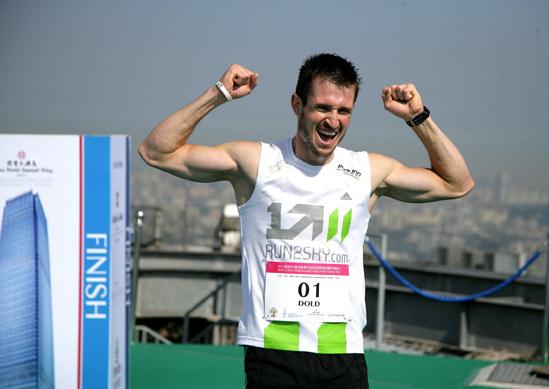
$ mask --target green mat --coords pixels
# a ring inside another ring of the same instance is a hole
[[[182,388],[189,389],[215,388],[240,389],[244,388],[243,360],[243,348],[236,346],[162,345],[135,344],[132,348],[131,389],[149,389],[153,388],[168,389]],[[484,388],[479,386],[471,387],[467,384],[477,371],[492,362],[438,356],[408,355],[367,350],[366,357],[368,365],[370,388],[375,389],[459,389],[463,388],[478,389]]]

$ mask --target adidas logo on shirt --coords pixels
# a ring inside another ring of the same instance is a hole
[[[341,196],[340,200],[352,200],[351,196],[346,192]]]

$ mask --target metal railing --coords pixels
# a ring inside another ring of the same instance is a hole
[[[206,295],[188,310],[187,310],[183,316],[183,335],[182,339],[183,343],[191,343],[202,338],[216,325],[221,325],[232,324],[234,320],[229,320],[226,315],[227,292],[227,288],[230,282],[234,281],[240,278],[241,270],[233,273],[227,277],[213,290]],[[212,317],[216,320],[192,339],[189,341],[190,319],[190,315],[208,301],[210,298],[214,298]],[[217,312],[217,305],[218,295],[221,291],[221,307],[219,315]]]
[[[137,210],[134,229],[135,238],[134,245],[134,255],[132,259],[132,263],[131,270],[132,274],[131,283],[131,318],[130,323],[131,327],[129,332],[130,342],[136,341],[136,313],[137,291],[137,284],[139,268],[140,253],[144,214],[141,210]]]
[[[376,320],[376,349],[380,349],[383,341],[385,321],[384,319],[385,311],[385,302],[386,282],[385,265],[389,266],[389,270],[393,270],[393,274],[401,283],[403,279],[397,272],[395,273],[391,266],[386,263],[388,238],[386,234],[373,234],[368,237],[374,237],[381,238],[381,254],[374,247],[369,247],[372,252],[380,261],[378,283],[377,315]],[[549,363],[549,250],[547,250],[546,255],[545,299],[541,350],[544,363]],[[465,349],[466,345],[465,339],[468,337],[467,322],[467,316],[468,306],[466,303],[469,299],[455,297],[444,299],[430,293],[419,293],[424,297],[432,298],[437,297],[439,301],[461,302],[464,303],[460,316],[460,347]],[[548,232],[547,239],[520,270],[516,274],[497,286],[490,288],[483,293],[478,293],[474,295],[465,297],[473,299],[494,293],[501,287],[505,286],[514,281],[521,275],[524,269],[536,260],[545,249],[549,241],[549,234]],[[417,288],[409,283],[405,283],[405,286],[411,288],[417,293]]]
[[[226,278],[213,290],[207,294],[183,314],[183,342],[193,342],[207,339],[215,326],[232,325],[235,321],[226,317],[227,295],[227,288],[230,282],[237,280],[240,276],[240,269]],[[143,212],[138,212],[136,216],[134,253],[132,267],[132,299],[130,340],[139,341],[144,333],[154,337],[150,332],[135,324],[136,317],[137,285],[140,250],[140,238],[143,221]],[[378,272],[378,286],[376,328],[376,348],[380,349],[383,343],[385,324],[386,278],[385,269],[380,264]],[[214,299],[212,316],[213,322],[201,331],[191,339],[189,339],[190,327],[190,315],[212,298]],[[544,363],[549,363],[549,250],[547,250],[546,278],[542,344],[541,350]],[[369,234],[369,237],[381,241],[381,255],[386,259],[388,250],[388,234]],[[460,345],[467,334],[467,306],[465,304],[460,320]],[[221,293],[221,307],[218,314],[218,307],[219,293]],[[549,242],[549,232],[546,238]]]
[[[143,343],[147,343],[164,344],[170,345],[173,343],[163,336],[146,326],[140,325],[135,325],[135,332],[134,337],[137,342]],[[152,342],[148,341],[152,339]]]
[[[381,349],[383,342],[385,322],[385,309],[386,277],[385,268],[380,265],[378,272],[378,287],[377,304],[376,327],[375,333],[376,339],[375,344],[377,350]],[[384,234],[369,234],[369,238],[376,238],[381,240],[381,253],[386,259],[388,250],[388,235],[383,233]]]
[[[542,351],[544,363],[549,363],[549,250],[546,250],[546,260],[547,258],[546,267],[545,294],[545,302],[544,319],[543,326],[542,347]],[[548,231],[547,236],[546,245],[549,241],[549,233]]]

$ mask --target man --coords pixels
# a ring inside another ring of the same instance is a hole
[[[353,64],[337,55],[321,54],[307,58],[300,70],[297,86],[290,102],[297,117],[297,131],[293,138],[272,144],[238,141],[212,147],[186,143],[201,119],[222,103],[249,95],[258,83],[258,74],[238,65],[231,65],[217,83],[192,102],[159,123],[139,148],[139,152],[148,164],[189,180],[203,182],[228,180],[233,186],[241,217],[243,310],[238,330],[238,343],[246,346],[245,367],[248,388],[368,388],[367,369],[364,358],[362,330],[366,324],[362,246],[372,208],[381,195],[408,202],[424,202],[462,197],[472,189],[474,184],[462,155],[431,118],[418,91],[412,83],[385,87],[382,94],[385,109],[409,124],[424,145],[431,162],[431,168],[412,168],[384,155],[364,152],[353,152],[338,146],[348,130],[361,80]]]

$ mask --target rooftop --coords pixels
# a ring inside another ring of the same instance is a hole
[[[133,355],[131,381],[132,389],[160,388],[164,389],[179,388],[211,388],[240,389],[244,388],[243,358],[243,349],[238,346],[177,345],[134,344],[132,348]],[[370,388],[375,389],[490,389],[486,386],[468,386],[481,369],[492,364],[492,361],[472,360],[446,356],[400,354],[401,353],[366,350],[366,358],[368,365]]]

